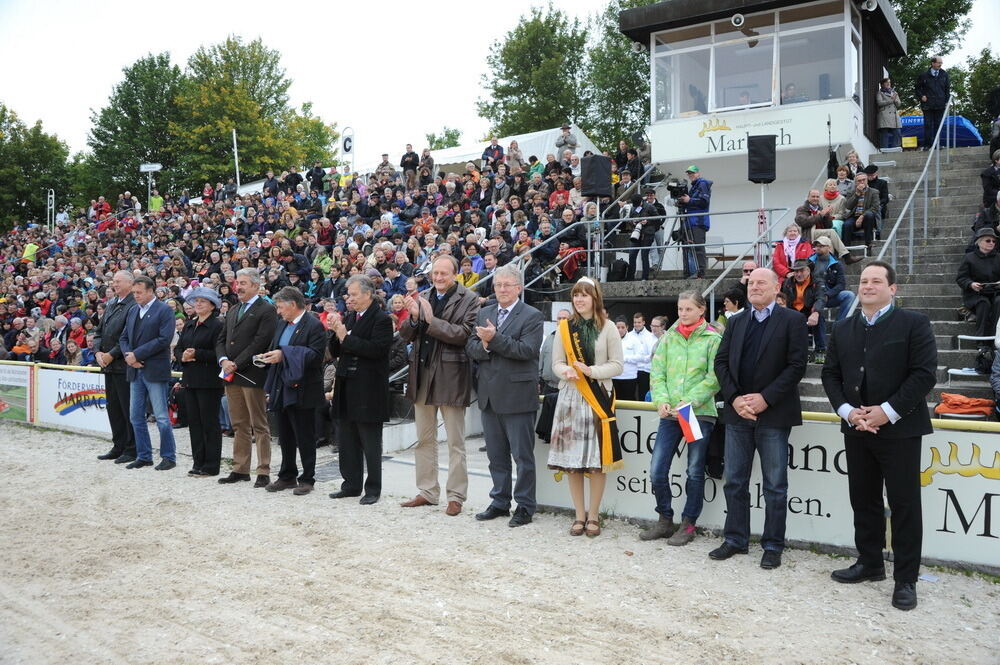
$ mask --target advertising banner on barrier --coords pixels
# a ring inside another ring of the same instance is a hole
[[[79,371],[38,368],[36,399],[38,404],[38,423],[61,427],[70,427],[110,433],[110,428],[105,411],[106,405],[104,378],[103,374]]]
[[[32,367],[26,364],[20,365],[9,364],[0,365],[0,419],[12,420],[22,422],[30,422],[32,410],[31,375]]]
[[[1000,434],[940,430],[924,439],[921,463],[922,505],[924,516],[923,555],[928,558],[993,566],[1000,566],[1000,482]],[[842,436],[836,423],[808,422],[793,429],[790,437],[787,506],[787,539],[846,547],[853,547],[853,516],[848,495],[847,469]],[[655,520],[657,515],[648,471],[659,421],[655,412],[620,409],[617,414],[625,468],[609,474],[602,509],[609,514]],[[549,446],[540,440],[535,448],[538,473],[537,498],[539,504],[563,507],[572,507],[566,476],[547,469]],[[720,529],[724,526],[726,505],[722,482],[706,476],[703,512],[697,523],[704,527]],[[681,441],[669,473],[675,520],[679,520],[684,504],[687,444]],[[759,535],[762,531],[765,502],[759,460],[755,460],[749,487],[752,533]]]

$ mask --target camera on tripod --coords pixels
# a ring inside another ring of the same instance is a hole
[[[676,203],[676,199],[689,194],[689,184],[687,180],[675,177],[670,173],[668,173],[666,179],[665,185],[671,197]]]

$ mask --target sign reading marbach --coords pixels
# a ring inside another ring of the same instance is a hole
[[[921,464],[922,504],[924,517],[923,556],[938,560],[1000,566],[1000,453],[1000,435],[942,430],[924,438]],[[847,470],[842,434],[835,423],[809,422],[792,430],[789,446],[789,484],[787,500],[787,539],[843,547],[853,547],[853,517],[848,497]],[[655,505],[648,471],[658,425],[656,413],[621,409],[617,412],[625,469],[609,474],[603,507],[608,514],[656,520]],[[566,477],[547,469],[548,445],[541,441],[535,446],[538,475],[537,499],[540,504],[569,508],[571,504]],[[725,499],[722,481],[706,478],[701,526],[721,529],[725,520]],[[682,441],[671,467],[670,479],[676,516],[683,509],[687,445]],[[760,535],[763,526],[764,494],[758,463],[756,459],[750,482],[751,532]]]
[[[775,134],[777,150],[827,146],[827,121],[834,144],[848,142],[861,131],[861,111],[853,101],[843,101],[790,105],[764,110],[752,110],[700,115],[654,123],[647,130],[651,140],[654,163],[668,163],[714,156],[745,154],[747,150],[746,135]]]

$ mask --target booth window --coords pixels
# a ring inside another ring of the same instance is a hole
[[[849,25],[843,0],[825,0],[786,10],[767,12],[746,16],[743,24],[736,28],[729,19],[662,32],[652,36],[651,81],[652,103],[651,116],[654,122],[693,115],[801,102],[848,98],[854,93],[860,65],[860,49],[845,43],[845,31]]]

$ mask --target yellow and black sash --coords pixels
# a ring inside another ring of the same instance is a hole
[[[600,424],[598,429],[601,456],[602,472],[609,472],[623,467],[622,454],[615,413],[615,394],[608,395],[603,386],[597,381],[578,371],[579,378],[575,383],[576,387],[593,411]],[[585,362],[585,355],[579,332],[575,330],[571,331],[569,319],[559,322],[559,330],[568,365],[572,366],[578,360]]]

